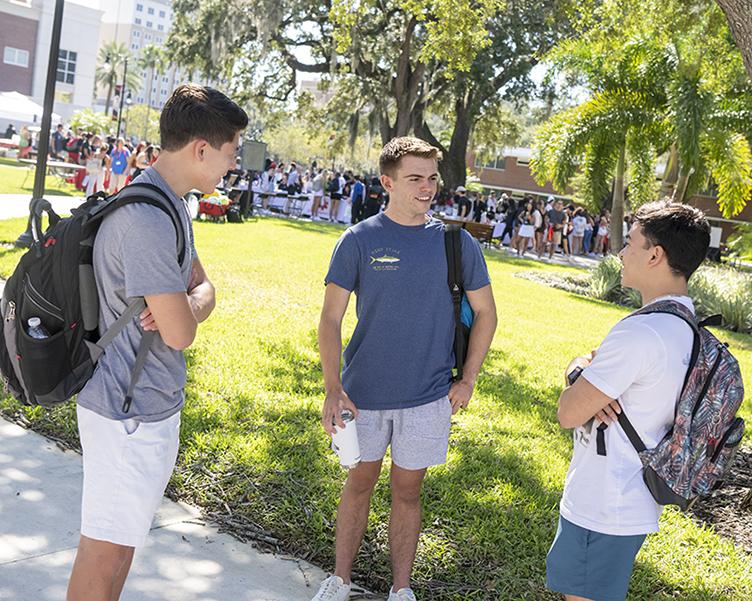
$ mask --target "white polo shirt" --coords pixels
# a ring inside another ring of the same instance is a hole
[[[609,397],[617,399],[648,449],[655,447],[669,430],[674,421],[675,407],[680,395],[691,355],[693,340],[692,329],[678,317],[666,314],[652,314],[632,317],[618,323],[609,333],[601,344],[591,365],[584,370],[581,376]],[[583,528],[610,535],[635,535],[656,532],[662,507],[655,502],[643,480],[641,460],[619,424],[611,424],[605,432],[606,457],[597,455],[596,438],[598,420],[594,419],[574,431],[574,450],[560,506],[561,515],[567,520]],[[691,298],[682,297],[662,297],[652,302],[670,299],[677,301],[695,311]]]

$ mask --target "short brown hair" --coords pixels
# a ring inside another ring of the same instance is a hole
[[[440,161],[443,155],[439,149],[420,139],[406,136],[394,138],[387,143],[383,148],[380,155],[379,162],[380,171],[382,174],[393,175],[403,157],[409,155]]]
[[[244,110],[224,94],[213,88],[194,84],[186,84],[178,87],[165,104],[160,117],[161,147],[169,152],[179,150],[195,139],[204,139],[214,148],[219,149],[224,144],[232,141],[237,133],[248,126],[248,117]]]
[[[672,271],[688,280],[706,257],[710,241],[710,226],[703,212],[687,204],[675,203],[665,199],[647,204],[639,208],[634,217],[635,222],[641,226],[643,235],[651,245],[662,247],[666,253],[668,264]]]

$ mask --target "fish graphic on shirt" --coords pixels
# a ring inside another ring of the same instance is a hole
[[[401,260],[397,257],[386,255],[381,257],[375,257],[371,256],[371,265],[375,263],[386,264],[398,263]]]

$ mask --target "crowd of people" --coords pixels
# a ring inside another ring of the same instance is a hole
[[[611,224],[610,210],[604,208],[598,213],[593,213],[572,203],[567,204],[551,195],[545,200],[528,195],[517,199],[503,192],[497,197],[496,193],[480,194],[468,193],[465,187],[460,186],[453,190],[447,190],[437,196],[434,211],[445,216],[492,225],[504,225],[498,237],[502,242],[509,238],[509,248],[521,256],[531,251],[541,257],[546,255],[550,258],[558,249],[566,256],[606,256],[609,252],[609,236]],[[633,221],[632,214],[624,217],[623,231],[626,236]]]
[[[135,145],[122,137],[65,128],[63,124],[58,124],[50,139],[50,155],[54,159],[79,165],[86,167],[77,173],[74,183],[77,189],[85,192],[87,196],[97,192],[114,193],[118,191],[156,161],[161,148],[144,140]]]
[[[609,252],[609,239],[611,215],[607,208],[596,214],[550,195],[546,200],[528,195],[518,198],[506,193],[491,192],[487,194],[470,192],[463,185],[454,189],[443,189],[436,194],[431,205],[431,212],[439,216],[501,226],[495,237],[522,257],[531,251],[541,257],[551,257],[558,251],[567,257],[582,256],[606,256]],[[278,194],[293,195],[297,194],[310,195],[313,200],[310,211],[311,220],[322,220],[321,213],[326,210],[324,219],[333,222],[355,224],[386,209],[390,198],[377,176],[355,175],[352,170],[338,170],[319,167],[314,163],[303,170],[294,161],[287,164],[267,159],[265,169],[257,173],[250,173],[239,170],[228,173],[228,178],[233,174],[252,180],[243,187],[250,187],[256,195],[261,195],[261,215],[269,215],[269,199]],[[626,236],[633,219],[630,214],[624,218],[623,229]]]
[[[355,224],[380,212],[387,201],[387,195],[378,177],[354,174],[352,170],[338,170],[319,167],[315,161],[307,168],[303,170],[294,161],[287,165],[267,159],[264,170],[253,175],[251,187],[254,193],[261,196],[261,214],[269,214],[269,198],[276,193],[311,195],[313,201],[310,216],[313,221],[322,221],[322,213],[326,213],[325,219],[331,222],[350,223]],[[348,218],[346,208],[350,209]]]

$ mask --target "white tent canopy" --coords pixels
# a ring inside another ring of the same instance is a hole
[[[0,92],[0,119],[23,125],[33,124],[40,125],[43,113],[43,107],[32,100],[28,97],[18,92]],[[53,126],[61,121],[61,116],[54,113],[52,115],[52,122]]]

